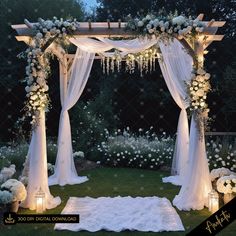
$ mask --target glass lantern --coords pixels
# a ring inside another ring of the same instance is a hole
[[[43,213],[45,210],[46,209],[45,204],[45,194],[42,190],[41,187],[40,187],[38,192],[35,194],[36,206],[36,213]]]
[[[208,195],[208,199],[209,203],[208,201],[209,207],[209,211],[212,213],[214,213],[219,210],[219,197],[218,193],[214,190],[212,190]]]

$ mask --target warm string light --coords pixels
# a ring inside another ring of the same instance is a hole
[[[109,54],[108,56],[102,55],[101,64],[103,72],[108,74],[115,71],[115,68],[119,73],[121,69],[121,65],[122,59],[125,63],[125,67],[127,72],[132,73],[134,73],[137,64],[137,67],[140,72],[141,76],[143,76],[143,73],[147,73],[155,70],[155,60],[160,57],[159,51],[157,47],[156,46],[151,48],[150,48],[138,53],[132,54],[128,54],[123,57],[122,56],[120,52],[121,51],[116,50],[111,57]]]

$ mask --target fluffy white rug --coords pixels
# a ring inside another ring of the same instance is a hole
[[[156,232],[167,231],[185,231],[180,218],[176,211],[172,206],[169,200],[165,198],[151,197],[122,197],[118,196],[113,198],[109,197],[104,197],[96,198],[86,197],[82,198],[70,197],[65,207],[62,212],[64,214],[80,214],[80,223],[57,223],[54,228],[57,230],[66,230],[77,231],[86,230],[92,232],[103,230],[119,232],[124,230],[150,231]]]

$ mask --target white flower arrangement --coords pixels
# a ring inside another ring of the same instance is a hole
[[[24,185],[19,181],[15,179],[10,179],[1,185],[1,189],[4,190],[6,190],[12,193],[13,197],[13,201],[22,201],[26,199],[27,193]]]
[[[231,193],[236,193],[236,175],[232,175],[228,176],[225,176],[221,177],[218,179],[216,185],[217,183],[217,190],[218,192],[226,194]]]
[[[4,204],[3,205],[11,203],[13,200],[13,194],[10,192],[5,190],[1,191],[0,189],[0,204]]]
[[[204,135],[204,129],[207,130],[208,126],[209,119],[208,115],[209,111],[208,106],[206,99],[207,99],[207,95],[211,88],[209,80],[211,75],[201,68],[198,68],[193,74],[190,83],[187,83],[188,90],[190,101],[190,112],[195,113],[195,119],[197,123],[197,127],[199,131],[200,138],[201,140]]]
[[[165,36],[169,35],[170,37],[177,36],[180,40],[185,36],[193,35],[197,33],[200,33],[204,31],[205,23],[197,19],[192,19],[192,17],[188,18],[183,15],[179,15],[175,14],[170,14],[166,16],[161,15],[157,16],[150,14],[146,15],[146,17],[140,17],[132,18],[129,14],[126,28],[127,30],[134,31],[139,34],[144,35],[154,35],[158,37],[161,36]]]
[[[213,181],[219,178],[224,176],[228,176],[234,174],[234,173],[227,168],[223,167],[221,168],[219,168],[211,170],[210,174],[211,178],[211,181]],[[236,173],[235,174],[236,176]]]
[[[50,163],[47,163],[47,169],[52,175],[54,173],[55,167],[55,166]]]
[[[10,178],[14,175],[16,171],[15,169],[15,165],[13,164],[12,164],[8,167],[3,167],[3,168],[0,173],[0,182],[3,182]]]
[[[70,20],[57,19],[56,17],[53,17],[53,20],[44,20],[40,18],[37,23],[33,24],[32,26],[35,33],[34,37],[32,39],[31,44],[25,52],[24,56],[27,60],[28,65],[26,67],[26,76],[25,81],[27,82],[27,86],[25,88],[26,93],[26,98],[25,106],[26,116],[31,118],[31,124],[34,129],[39,121],[39,115],[41,110],[48,111],[49,107],[49,103],[47,79],[50,69],[49,65],[49,61],[50,53],[44,53],[45,49],[54,41],[62,45],[67,40],[67,36],[72,34],[77,28],[78,23],[76,19]]]
[[[73,153],[73,157],[84,158],[85,157],[84,152],[80,151]]]
[[[208,108],[206,100],[207,98],[207,93],[210,91],[211,87],[209,81],[210,77],[210,73],[206,73],[206,71],[202,69],[198,69],[196,72],[196,73],[193,74],[192,79],[188,87],[189,92],[191,100],[190,109],[191,110],[196,110],[200,109],[201,110],[205,110]]]

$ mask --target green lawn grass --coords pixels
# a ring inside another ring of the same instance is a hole
[[[51,193],[55,196],[60,196],[62,200],[62,204],[55,209],[49,210],[45,213],[60,213],[64,207],[69,197],[80,197],[89,196],[93,197],[110,196],[152,196],[165,197],[172,201],[174,197],[179,191],[179,187],[169,184],[162,183],[161,178],[169,174],[165,172],[137,169],[115,168],[98,168],[92,170],[80,172],[80,175],[87,175],[91,179],[87,182],[82,184],[62,187],[56,186],[51,187]],[[176,210],[180,216],[186,231],[184,232],[170,232],[152,233],[148,232],[146,233],[134,231],[124,231],[120,233],[101,231],[95,233],[91,233],[84,231],[77,232],[65,231],[57,231],[53,230],[54,224],[21,224],[10,226],[0,225],[0,234],[5,236],[10,235],[59,235],[73,235],[78,234],[82,236],[92,235],[101,236],[107,236],[120,234],[121,235],[161,235],[165,236],[170,235],[184,235],[207,218],[210,214],[207,209],[198,211],[183,212]],[[222,231],[219,235],[231,236],[236,235],[236,222],[234,222]],[[19,213],[34,213],[36,212],[23,209],[20,209]]]

